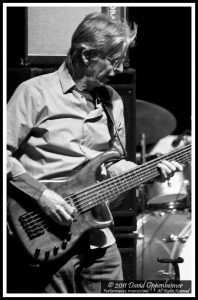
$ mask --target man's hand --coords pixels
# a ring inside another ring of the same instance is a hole
[[[158,176],[156,180],[160,182],[164,182],[174,175],[176,172],[183,171],[183,166],[175,161],[171,161],[171,162],[166,160],[162,160],[157,166],[161,174],[161,175]],[[108,169],[108,173],[110,176],[110,177],[119,175],[127,171],[129,171],[135,168],[137,165],[130,161],[127,161],[123,159],[116,163],[109,166]]]
[[[43,193],[38,203],[43,211],[45,213],[57,223],[60,225],[69,225],[71,224],[73,220],[73,216],[75,212],[75,208],[71,206],[59,195],[53,191],[48,189],[46,189]]]
[[[170,177],[174,176],[175,173],[181,171],[183,171],[183,166],[175,161],[172,161],[170,162],[166,160],[161,160],[163,161],[156,166],[160,169],[161,175],[156,179],[161,182],[165,182],[166,180],[170,179]]]

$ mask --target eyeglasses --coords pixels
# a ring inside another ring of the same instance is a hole
[[[114,70],[118,69],[120,66],[122,64],[126,61],[127,57],[123,57],[119,59],[113,59],[107,56],[106,59],[108,59],[113,67]]]

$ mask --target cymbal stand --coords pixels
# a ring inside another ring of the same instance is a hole
[[[146,202],[145,193],[145,184],[141,184],[138,188],[138,190],[140,201],[141,206],[140,209],[141,209],[140,214],[142,219],[143,219],[145,206]],[[141,254],[142,263],[140,267],[141,269],[141,279],[143,279],[142,277],[144,273],[144,250],[143,252],[145,240],[144,238],[145,234],[145,227],[144,229],[145,224],[143,223],[142,222],[141,233],[138,237],[140,239],[142,239],[142,252],[141,250],[142,256]],[[142,133],[141,144],[141,155],[140,160],[141,164],[142,164],[146,162],[146,137],[145,133]]]
[[[146,161],[146,137],[145,133],[142,133],[141,144],[141,151],[142,161],[140,162],[145,163]]]
[[[184,259],[180,257],[175,258],[177,259],[163,258],[157,258],[157,261],[161,263],[170,263],[172,264],[174,269],[174,273],[168,273],[164,271],[161,272],[162,275],[166,275],[171,276],[175,275],[175,278],[170,278],[176,281],[180,281],[180,272],[178,264],[184,262]]]
[[[141,144],[141,155],[140,159],[141,163],[142,164],[146,162],[146,137],[145,133],[142,133]],[[141,194],[141,214],[144,211],[146,202],[145,195],[145,184],[141,184],[138,189],[139,191],[140,196]]]

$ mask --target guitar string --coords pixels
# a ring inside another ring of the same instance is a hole
[[[96,196],[95,193],[97,193],[101,188],[102,185],[103,190],[107,184],[108,186],[108,178],[107,180],[99,182],[99,183],[92,186],[85,190],[81,191],[73,196],[73,198],[71,194],[70,199],[71,197],[74,203],[75,201],[75,206],[78,210],[78,203],[79,201],[77,196],[80,196],[80,201],[82,201],[83,197],[89,198],[94,196],[95,197]],[[156,174],[150,171],[150,167],[153,165],[157,165],[155,164],[157,163],[152,161],[143,166],[145,170],[145,167],[149,168],[149,175],[147,170],[142,173],[147,173],[147,175],[146,180],[149,180],[149,177],[151,177],[150,179],[155,175],[157,176],[159,172],[160,171],[156,171]],[[129,173],[128,175],[125,173],[117,177],[124,177],[125,180],[130,179],[131,181],[131,171],[135,173],[135,171],[138,172],[143,171],[139,167],[137,171],[134,169],[128,172]],[[122,178],[119,178],[120,183],[116,177],[115,176],[114,178],[109,178],[114,180],[111,181],[112,185],[116,183],[123,185],[123,181]],[[134,174],[133,178],[132,183],[133,184],[140,182],[139,175],[136,179],[137,174]],[[181,154],[176,158],[185,158],[186,155]],[[90,199],[87,200],[89,201],[85,201],[83,204],[83,206],[87,202],[88,204],[88,208],[90,205]],[[87,193],[89,192],[94,193],[94,195],[90,195],[90,197]],[[69,198],[68,195],[65,199]],[[144,174],[142,174],[140,175],[144,176]],[[127,184],[127,182],[125,183],[124,181],[124,184]],[[79,205],[79,207],[82,206],[82,205]]]
[[[35,225],[34,221],[35,222],[37,222],[36,225],[37,226],[36,228],[37,230],[39,223],[42,226],[46,225],[42,223],[45,221],[43,220],[41,214],[39,217],[39,213],[34,213],[33,216],[28,216],[28,220],[26,220],[26,225],[34,227]],[[97,202],[99,203],[97,204],[101,203],[101,199],[105,201],[104,197],[108,199],[109,199],[110,197],[112,202],[112,198],[116,198],[118,196],[114,190],[113,192],[113,196],[110,189],[107,192],[106,190],[103,198],[103,194],[99,195],[97,193],[98,198],[99,198]],[[85,205],[85,210],[89,208],[90,207],[90,203],[89,205]],[[78,213],[74,214],[77,216],[80,212],[80,209],[78,209]],[[94,193],[96,192],[94,191],[93,191],[93,195],[91,195],[91,197],[96,196]],[[128,186],[128,183],[124,183],[125,186]],[[116,184],[115,188],[118,189],[118,187]],[[122,189],[123,187],[123,182],[121,187]],[[77,207],[77,205],[74,206]],[[82,212],[84,211],[82,210],[81,210]],[[83,198],[82,196],[81,199]],[[87,197],[86,198],[87,200]]]
[[[109,200],[110,197],[112,201],[112,192],[107,198],[107,193],[105,191],[105,194],[99,195],[97,193],[97,196],[99,196],[99,198],[96,202],[95,200],[95,204],[99,203],[97,204],[101,203],[101,200],[105,201],[104,199],[106,198]],[[74,215],[77,216],[82,212],[84,211],[82,210],[81,212],[80,210]],[[126,186],[127,184],[127,187],[131,188],[131,185],[129,183],[125,183]],[[85,210],[89,209],[90,208],[90,204],[88,204],[86,208],[85,206]],[[153,177],[153,173],[154,173],[158,174],[155,172],[156,170],[153,171],[151,175],[152,175],[152,179]],[[115,195],[113,195],[114,200],[118,195],[117,196],[114,192]],[[91,195],[91,197],[96,196],[96,195]],[[42,224],[40,224],[40,226],[45,226]],[[147,177],[149,176],[150,178],[150,174],[149,173]],[[122,185],[121,188],[123,188]],[[119,192],[120,194],[120,189]],[[125,187],[124,189],[126,189]],[[110,190],[109,192],[111,192]],[[116,187],[117,189],[117,186]],[[87,197],[86,198],[87,200]]]
[[[109,202],[113,201],[114,199],[118,197],[121,192],[120,193],[120,188],[118,188],[118,183],[117,185],[113,187],[116,188],[118,191],[117,195],[115,191],[114,192],[112,196],[111,191],[110,189],[108,192],[105,189],[105,193],[99,194],[101,195],[93,193],[89,197],[88,203],[86,203],[87,201],[87,195],[84,196],[85,201],[83,204],[83,208],[80,207],[79,212],[80,213],[85,211],[90,208],[107,200],[109,200]],[[129,184],[129,182],[124,183],[122,182],[120,187],[125,191],[127,191],[126,186],[128,189],[132,189],[131,184]],[[145,176],[145,181],[149,180],[150,179],[154,177],[149,175],[151,174],[148,174],[146,178]],[[131,180],[131,178],[129,178],[134,185],[135,181]],[[83,197],[81,197],[81,201],[83,201]],[[90,201],[94,199],[94,202]],[[153,173],[151,175],[155,174],[157,173]],[[138,179],[137,183],[139,181]],[[109,195],[107,194],[110,193]]]
[[[84,192],[86,197],[88,196],[87,193],[88,192],[92,189],[94,188],[95,191],[101,187],[102,184],[104,189],[104,185],[108,184],[107,180],[105,181],[103,181],[96,185],[92,186],[85,190],[78,193],[82,195]],[[135,179],[134,182],[134,183],[140,181],[139,176],[137,177],[139,178],[135,178],[137,176],[137,174],[134,174],[133,179],[134,177]],[[126,173],[119,176],[119,177],[123,177],[124,175],[124,178],[129,179],[125,177],[127,177],[127,174]],[[132,169],[134,170],[129,171],[128,177],[131,177],[130,171],[134,171],[134,173],[135,173],[135,170],[136,169]],[[137,171],[137,172],[142,171],[142,169],[141,171],[139,167]],[[148,164],[146,167],[150,169],[150,167]],[[74,197],[78,195],[76,193],[73,198],[75,201]],[[152,174],[150,170],[149,170],[151,175],[153,176],[153,172]],[[119,181],[115,178],[114,182],[116,179],[116,182]],[[158,171],[156,174],[157,177],[158,173]],[[147,169],[147,171],[145,173],[149,171]],[[142,176],[145,174],[141,174]],[[112,183],[113,185],[113,181],[112,179]],[[110,178],[113,179],[114,179],[114,178]],[[143,167],[145,168],[145,166]],[[119,178],[121,179],[123,178]],[[122,182],[123,184],[123,181]],[[81,198],[82,200],[82,197]]]
[[[81,202],[84,197],[86,197],[85,200],[86,200],[83,204],[83,209],[81,209],[81,204],[78,209],[78,202],[79,202],[76,198],[75,206],[78,212],[74,215],[76,216],[80,214],[80,213],[90,208],[91,207],[93,207],[93,203],[97,205],[97,204],[101,203],[101,199],[104,203],[107,200],[111,201],[114,200],[120,194],[120,190],[119,188],[118,194],[118,195],[114,193],[113,195],[113,200],[112,198],[112,193],[111,189],[108,190],[99,195],[97,190],[96,192],[96,185],[94,185],[90,187],[85,191],[85,190],[78,193],[79,195],[85,193],[85,195],[81,196]],[[116,179],[116,180],[113,184],[117,186],[113,188],[118,189],[118,184],[122,184],[121,185],[120,187],[126,191],[126,187],[123,186],[128,186],[131,190],[131,185],[128,181],[123,183],[124,182],[119,179],[120,182],[116,182],[118,181],[115,176],[115,178],[109,178],[112,179]],[[126,179],[130,180],[133,184],[135,184],[140,181],[138,177],[133,180],[134,176],[138,176],[135,174],[132,179],[130,174],[129,173],[126,177],[126,173],[117,177],[123,177],[124,175],[124,179],[127,177],[130,177]],[[148,163],[143,165],[139,167],[137,171],[140,171],[141,167],[146,167],[150,169],[150,165],[155,165],[156,167],[156,162],[161,159],[157,158],[155,163],[154,160],[153,160]],[[155,169],[151,171],[153,172],[149,172],[145,178],[146,181],[150,179],[155,175],[157,176],[159,172]],[[102,181],[98,183],[97,188],[98,189],[102,188],[99,186],[103,185],[103,192],[104,190],[104,182],[106,186],[107,184],[108,178],[106,181]],[[178,156],[177,154],[177,159],[181,159],[183,158],[187,159],[189,155],[185,153],[185,155],[181,154],[180,152]],[[90,192],[93,188],[92,195],[87,195],[87,192]],[[41,220],[40,225],[42,226],[46,226],[46,224],[42,224],[42,217]],[[94,199],[95,201],[90,204],[90,199]],[[170,156],[176,154],[174,153],[170,153]],[[104,200],[105,197],[106,199],[109,192],[108,199]],[[128,172],[130,173],[130,172],[136,170],[134,169]],[[65,199],[69,198],[67,196]],[[91,198],[89,199],[87,201],[87,198]],[[164,158],[162,157],[161,157],[162,160]],[[95,193],[97,192],[97,196]]]
[[[98,204],[107,200],[111,203],[112,193],[112,188],[109,189],[110,190],[104,188],[108,187],[108,185],[107,181],[102,181],[97,184],[90,187],[89,188],[78,193],[78,196],[80,196],[80,200],[78,200],[77,194],[73,195],[73,198],[72,195],[68,198],[72,198],[72,203],[69,204],[75,203],[74,204],[74,205],[77,210],[76,215]],[[113,192],[114,190],[113,200],[121,193],[120,188],[126,191],[126,190],[125,186],[131,188],[131,184],[136,185],[136,183],[141,182],[138,175],[136,178],[137,174],[134,174],[132,179],[130,174],[126,175],[126,173],[118,177],[122,177],[124,176],[124,181],[120,178],[119,179],[120,183],[116,178],[111,178],[109,179],[114,179],[111,185],[117,185],[113,187],[114,188]],[[155,169],[151,172],[150,169],[150,165],[157,165],[153,161],[148,164],[143,166],[149,168],[149,172],[145,178],[146,181],[150,179],[155,175],[157,176],[160,172]],[[101,186],[103,190],[102,193],[98,194],[99,191],[100,193]],[[114,189],[118,190],[118,194],[115,193]],[[131,180],[130,185],[127,180]],[[141,171],[139,167],[137,171]],[[145,173],[148,172],[148,170],[143,172]],[[182,155],[183,154],[180,154],[180,159]],[[68,196],[64,199],[67,200]],[[130,171],[135,171],[135,169],[134,169]],[[94,199],[94,202],[90,201]],[[83,201],[83,206],[82,208],[82,203]],[[107,194],[110,193],[110,195]],[[185,157],[184,155],[183,158]],[[142,176],[144,175],[143,173]]]
[[[40,216],[37,216],[37,218],[33,220],[31,218],[31,222],[27,225],[30,226],[32,225],[32,229],[34,233],[34,229],[36,232],[40,229],[46,229],[50,227],[44,222]],[[101,199],[104,202],[106,197],[107,199],[105,200],[109,200],[110,202],[116,198],[117,198],[118,195],[114,192],[113,197],[111,191],[108,191],[107,193],[100,195],[97,194],[98,198],[97,202],[96,200],[94,206],[101,203]],[[76,217],[82,213],[82,212],[91,208],[90,203],[87,205],[85,205],[86,207],[80,211],[80,209],[75,215]],[[129,183],[125,183],[126,186],[130,188],[131,188],[131,185]],[[36,228],[33,222],[37,221],[36,226]],[[153,177],[153,173],[155,172],[152,172],[152,179]],[[91,197],[95,196],[97,195],[91,195]],[[123,183],[121,187],[122,189],[123,187]],[[106,195],[109,193],[111,193],[110,195]],[[127,188],[124,188],[124,192],[126,189]],[[119,192],[118,190],[119,194],[120,194],[120,189]],[[149,176],[150,178],[150,174],[148,174]],[[117,186],[116,187],[117,189]],[[87,200],[87,197],[86,198]],[[38,222],[39,221],[41,222]]]

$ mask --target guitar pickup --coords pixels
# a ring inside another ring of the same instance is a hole
[[[29,212],[19,217],[19,220],[24,230],[28,236],[31,240],[36,238],[44,234],[46,228],[47,222],[46,224],[45,220],[42,220],[37,213]]]

